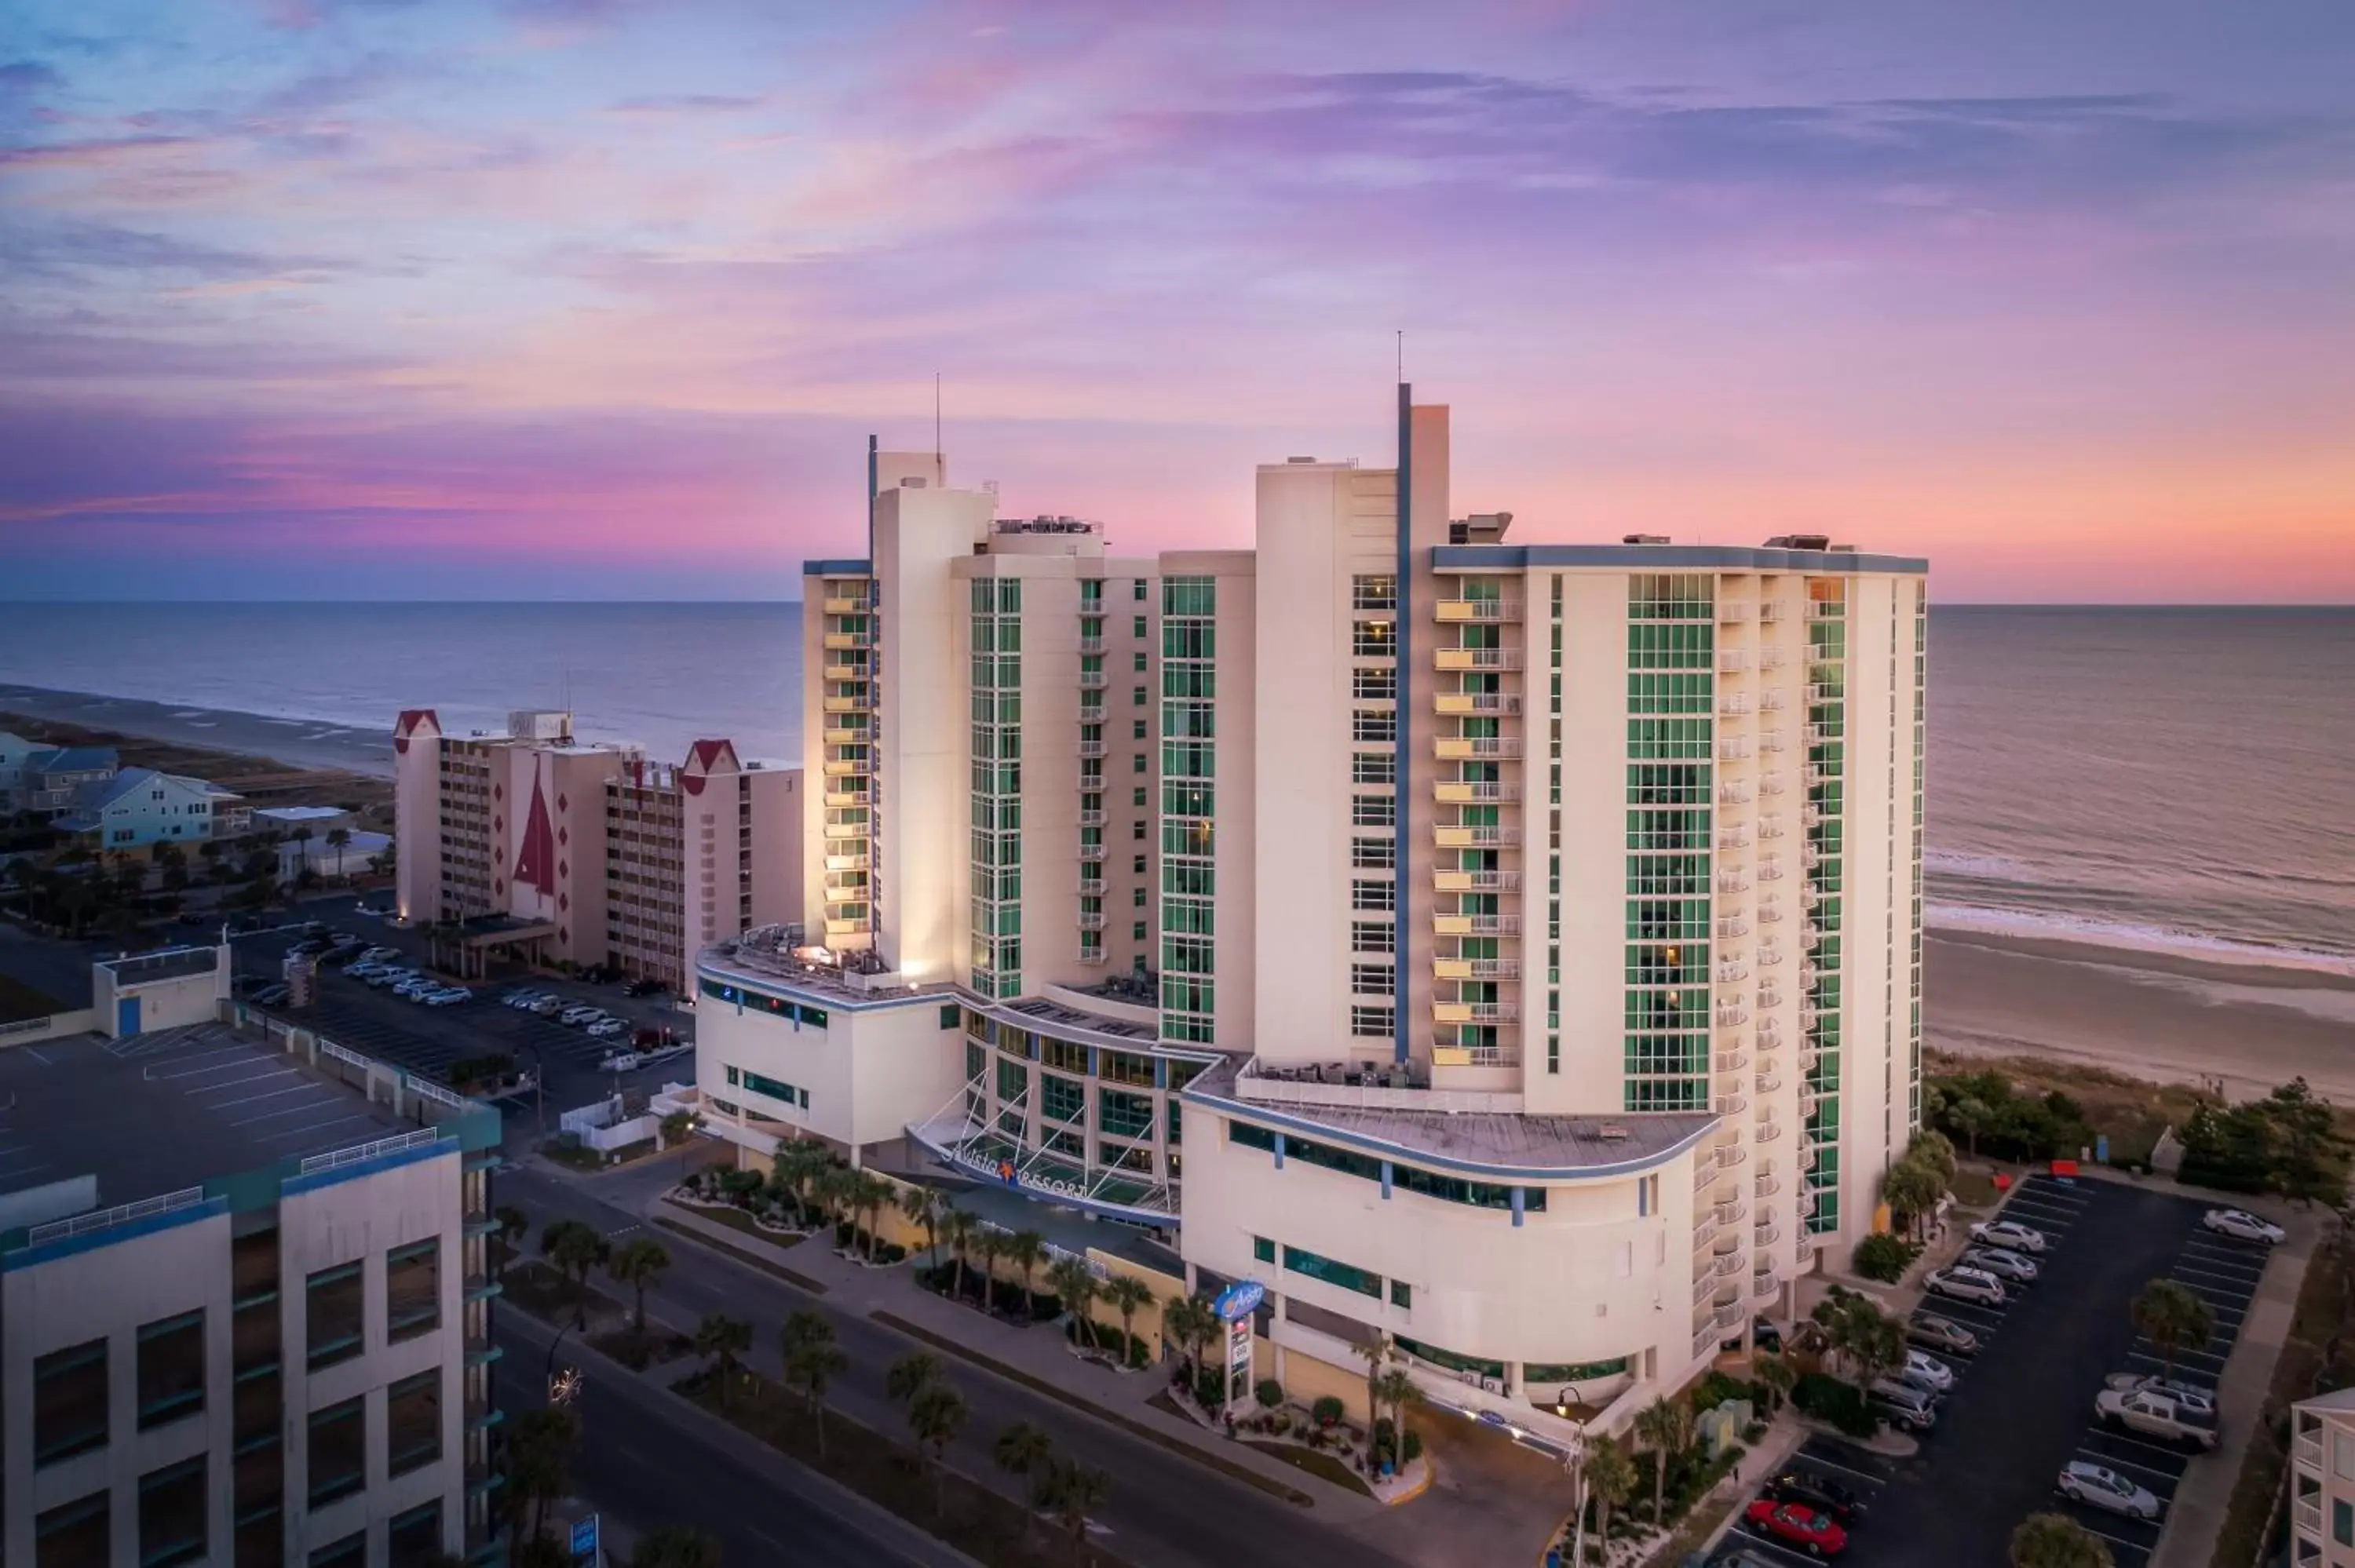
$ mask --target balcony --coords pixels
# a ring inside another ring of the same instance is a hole
[[[829,597],[823,600],[823,612],[827,615],[864,615],[872,608],[866,598]]]
[[[823,634],[823,648],[830,652],[866,651],[874,647],[871,634],[830,631]]]
[[[824,677],[828,681],[838,682],[862,681],[869,677],[870,672],[864,664],[829,663],[823,667]]]
[[[1083,740],[1078,743],[1078,755],[1083,758],[1100,758],[1106,755],[1106,743],[1100,740]]]
[[[1106,859],[1107,850],[1105,845],[1099,843],[1079,845],[1078,857],[1082,862],[1092,863],[1101,863]]]
[[[1723,1073],[1738,1072],[1747,1065],[1750,1059],[1748,1054],[1737,1048],[1720,1051],[1714,1054],[1714,1066],[1716,1071]]]
[[[1441,956],[1433,959],[1433,978],[1440,980],[1499,980],[1518,979],[1520,972],[1520,964],[1518,959],[1488,958],[1472,959]]]
[[[1717,1287],[1713,1275],[1705,1269],[1695,1281],[1692,1295],[1693,1304],[1701,1310],[1697,1320],[1709,1319],[1714,1310],[1706,1305]]]
[[[1764,731],[1760,737],[1761,753],[1782,753],[1785,748],[1785,737],[1784,732],[1778,729]]]
[[[1093,932],[1104,930],[1106,924],[1106,916],[1101,913],[1081,913],[1077,918],[1078,929]]]
[[[1780,922],[1784,917],[1782,909],[1770,903],[1763,903],[1757,911],[1757,916],[1762,924],[1775,924]]]
[[[1520,887],[1522,873],[1508,871],[1465,871],[1443,869],[1433,873],[1433,887],[1438,892],[1499,891],[1515,890]]]
[[[1108,675],[1103,671],[1082,671],[1079,676],[1079,686],[1083,691],[1103,691],[1108,684]]]
[[[1771,1270],[1753,1274],[1753,1294],[1757,1300],[1769,1300],[1775,1297],[1779,1289],[1779,1280]]]
[[[1480,671],[1516,671],[1522,668],[1523,657],[1520,651],[1513,649],[1469,648],[1442,648],[1435,650],[1435,669],[1444,672]]]
[[[1782,1136],[1782,1128],[1777,1124],[1767,1122],[1755,1124],[1753,1128],[1753,1140],[1762,1144],[1774,1141]]]
[[[1779,1227],[1763,1218],[1753,1229],[1753,1247],[1764,1248],[1771,1246],[1780,1239]],[[1762,1272],[1771,1270],[1771,1261],[1761,1258],[1758,1266]]]
[[[1782,1003],[1783,996],[1779,989],[1767,985],[1762,985],[1756,995],[1757,1003],[1763,1010],[1777,1007]],[[1762,1019],[1759,1034],[1762,1044],[1769,1042],[1779,1033],[1768,1027],[1772,1021]]]
[[[1758,609],[1758,619],[1763,622],[1778,622],[1784,620],[1782,600],[1771,599],[1761,600]]]
[[[1748,652],[1737,650],[1721,651],[1718,657],[1717,667],[1720,672],[1727,673],[1736,673],[1748,671],[1752,666],[1752,656]]]
[[[1101,694],[1096,694],[1092,702],[1083,702],[1078,712],[1079,721],[1082,723],[1100,723],[1105,721],[1106,712]]]
[[[1762,670],[1777,670],[1783,667],[1785,662],[1785,654],[1780,647],[1768,646],[1761,649],[1758,664]]]
[[[860,696],[826,695],[822,700],[823,711],[828,714],[867,713],[871,707],[870,698]]]
[[[1082,637],[1078,640],[1078,652],[1083,655],[1103,654],[1105,651],[1105,639],[1099,637]]]
[[[1440,913],[1433,916],[1433,932],[1440,936],[1491,936],[1518,935],[1522,927],[1518,915],[1480,915]]]
[[[1712,1273],[1721,1278],[1729,1278],[1742,1270],[1743,1260],[1740,1252],[1736,1251],[1716,1257],[1712,1264]],[[1737,1310],[1733,1323],[1725,1326],[1738,1326],[1739,1315]],[[1720,1323],[1724,1324],[1724,1313],[1720,1313]]]
[[[1519,827],[1488,824],[1471,825],[1453,824],[1437,824],[1434,828],[1434,842],[1438,848],[1449,849],[1518,845],[1522,838]]]
[[[1742,937],[1749,934],[1750,927],[1746,918],[1738,915],[1721,916],[1714,927],[1720,938],[1730,938]],[[1737,979],[1742,977],[1724,975],[1721,972],[1721,979]]]
[[[1105,825],[1107,819],[1107,813],[1100,810],[1082,810],[1078,815],[1079,824],[1082,827],[1100,827]]]
[[[1729,1171],[1743,1163],[1748,1158],[1747,1150],[1737,1144],[1729,1144],[1717,1147],[1714,1151],[1716,1160],[1721,1171]]]
[[[1443,736],[1435,738],[1435,756],[1442,760],[1454,760],[1518,758],[1522,753],[1522,742],[1519,736]]]
[[[1518,1010],[1517,1002],[1439,1000],[1433,1002],[1433,1021],[1443,1024],[1491,1024],[1514,1022],[1518,1020]]]
[[[1694,1187],[1696,1194],[1706,1192],[1720,1180],[1724,1173],[1716,1162],[1702,1156],[1696,1160]]]
[[[2319,1472],[2324,1463],[2323,1446],[2318,1436],[2301,1435],[2296,1438],[2294,1456],[2296,1463],[2301,1467]]]
[[[869,825],[865,823],[826,823],[823,829],[823,836],[829,841],[858,839],[864,839],[869,835]]]
[[[869,918],[863,916],[829,916],[825,917],[823,924],[827,937],[838,937],[866,933],[871,929]]]
[[[1718,714],[1727,716],[1741,716],[1749,715],[1752,711],[1752,699],[1745,694],[1729,694],[1721,697],[1718,705]]]
[[[1435,697],[1436,712],[1444,715],[1517,715],[1521,712],[1522,699],[1518,694],[1492,693],[1441,693]]]
[[[1719,1202],[1714,1206],[1713,1216],[1719,1225],[1730,1226],[1738,1224],[1746,1215],[1747,1208],[1738,1198]]]
[[[1747,1109],[1750,1103],[1746,1097],[1736,1094],[1718,1096],[1713,1102],[1712,1108],[1718,1116],[1730,1116],[1736,1115]]]
[[[1081,896],[1100,896],[1104,893],[1105,884],[1102,879],[1091,877],[1082,879],[1079,882],[1077,891]]]
[[[1797,1261],[1804,1267],[1813,1261],[1818,1250],[1817,1245],[1811,1236],[1802,1234],[1796,1241],[1796,1252]]]
[[[1785,781],[1780,772],[1768,772],[1760,779],[1760,788],[1762,794],[1768,796],[1779,796],[1785,792]]]
[[[1716,847],[1721,851],[1732,851],[1748,848],[1751,842],[1750,834],[1746,829],[1737,827],[1721,830],[1716,836]]]
[[[1440,804],[1469,804],[1518,801],[1521,796],[1518,784],[1482,780],[1462,780],[1440,779],[1434,785],[1434,800]]]
[[[1517,599],[1449,599],[1439,600],[1435,607],[1437,620],[1443,623],[1497,623],[1518,621],[1522,615],[1522,602]]]
[[[1720,760],[1732,761],[1747,759],[1752,756],[1753,750],[1750,741],[1742,737],[1727,737],[1720,740],[1717,747],[1717,755]]]
[[[870,738],[870,730],[863,726],[829,726],[823,731],[823,741],[828,745],[865,745]]]
[[[1718,793],[1719,802],[1726,804],[1738,804],[1748,803],[1753,798],[1753,789],[1749,783],[1735,781],[1721,782]]]
[[[1433,1065],[1434,1068],[1481,1068],[1518,1066],[1520,1057],[1517,1049],[1502,1046],[1469,1046],[1438,1041],[1433,1047]]]
[[[1779,1192],[1781,1185],[1778,1176],[1770,1170],[1761,1170],[1754,1178],[1753,1195],[1761,1200]]]
[[[824,802],[828,807],[854,807],[868,805],[871,801],[871,796],[866,789],[829,789],[825,792]]]
[[[1763,1095],[1774,1093],[1781,1087],[1781,1080],[1779,1075],[1764,1072],[1754,1075],[1753,1086],[1757,1092]]]
[[[1782,867],[1776,860],[1770,857],[1762,860],[1757,872],[1760,882],[1774,882],[1781,880],[1785,874]]]
[[[1083,947],[1077,955],[1077,961],[1082,964],[1092,966],[1103,965],[1107,961],[1105,951],[1100,945],[1095,947]]]
[[[1077,784],[1078,792],[1082,795],[1102,792],[1105,787],[1105,780],[1101,772],[1083,772],[1079,777]]]
[[[855,851],[844,852],[829,852],[824,858],[824,869],[828,872],[846,872],[865,870],[869,866],[869,852],[862,848]]]
[[[1744,599],[1721,599],[1717,606],[1717,620],[1721,623],[1734,623],[1746,621],[1753,619],[1755,608],[1752,602]]]

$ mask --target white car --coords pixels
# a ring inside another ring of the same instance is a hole
[[[603,1016],[602,1010],[584,1004],[577,1004],[564,1009],[557,1015],[559,1022],[567,1025],[581,1026],[596,1021]]]
[[[1974,1247],[1966,1250],[1960,1260],[1962,1264],[2006,1280],[2023,1284],[2032,1282],[2037,1278],[2040,1271],[2037,1263],[2022,1255],[1996,1247]]]
[[[471,992],[461,987],[446,987],[427,993],[424,998],[428,1004],[438,1007],[460,1004],[471,999]]]
[[[1923,1282],[1929,1292],[1985,1306],[2000,1307],[2007,1303],[2008,1294],[2002,1282],[1994,1276],[1976,1267],[1956,1266],[1932,1272]]]
[[[2216,1419],[2215,1391],[2179,1379],[2169,1379],[2156,1373],[2144,1374],[2122,1372],[2111,1374],[2105,1381],[2105,1387],[2126,1393],[2147,1392],[2167,1395],[2188,1414],[2212,1422]]]
[[[1955,1375],[1950,1365],[1921,1350],[1908,1350],[1904,1365],[1898,1373],[1899,1380],[1940,1396],[1951,1391],[1955,1384]]]
[[[2083,1460],[2073,1460],[2061,1471],[2056,1489],[2070,1499],[2146,1521],[2157,1521],[2164,1506],[2160,1500],[2147,1490],[2106,1467]]]
[[[1971,1237],[1981,1244],[2029,1255],[2041,1255],[2047,1248],[2047,1239],[2043,1233],[2026,1225],[2008,1220],[1975,1222],[1969,1228]]]
[[[2283,1228],[2243,1210],[2228,1208],[2208,1211],[2203,1217],[2202,1224],[2211,1232],[2241,1240],[2271,1245],[2282,1242],[2286,1234]]]
[[[588,1025],[586,1031],[589,1035],[598,1038],[609,1038],[622,1033],[627,1026],[617,1019],[604,1018]]]

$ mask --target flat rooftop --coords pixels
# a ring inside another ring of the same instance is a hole
[[[999,1004],[1002,1012],[1027,1016],[1044,1024],[1070,1029],[1082,1029],[1150,1046],[1158,1043],[1158,1027],[1072,1008],[1048,1000],[1032,998]],[[1106,998],[1125,1001],[1135,1006],[1134,998]]]
[[[845,1006],[893,1004],[916,997],[956,994],[956,987],[943,980],[911,986],[884,973],[868,974],[843,965],[803,959],[785,942],[785,928],[778,925],[751,928],[736,938],[700,950],[697,964],[721,976],[731,975],[758,985],[765,984]],[[855,961],[861,956],[854,952],[844,956]]]
[[[224,1024],[203,1024],[111,1042],[90,1034],[0,1051],[0,1193],[94,1173],[101,1208],[154,1197],[225,1177],[413,1129],[413,1125],[341,1083],[314,1073],[301,1058],[238,1036]]]
[[[1712,1113],[1669,1112],[1537,1115],[1324,1103],[1306,1097],[1294,1102],[1282,1097],[1282,1081],[1258,1080],[1254,1097],[1244,1099],[1235,1090],[1241,1059],[1231,1057],[1204,1072],[1185,1089],[1186,1098],[1215,1098],[1242,1116],[1315,1124],[1299,1134],[1315,1139],[1320,1129],[1347,1143],[1387,1146],[1432,1162],[1461,1169],[1537,1175],[1557,1173],[1567,1176],[1651,1164],[1706,1133],[1720,1119]],[[1398,1091],[1400,1099],[1411,1098],[1412,1091]]]
[[[110,971],[118,989],[211,972],[223,962],[223,955],[213,946],[168,948],[112,959],[98,960],[98,965]]]

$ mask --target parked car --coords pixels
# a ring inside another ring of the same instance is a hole
[[[426,993],[423,999],[429,1005],[439,1007],[459,1004],[470,1000],[472,993],[463,987],[444,987]]]
[[[2042,1232],[2018,1222],[1998,1219],[1973,1223],[1968,1229],[1972,1239],[1987,1245],[2004,1248],[2023,1254],[2041,1255],[2047,1249],[2048,1239]]]
[[[2106,1423],[2144,1436],[2207,1450],[2215,1447],[2219,1435],[2212,1418],[2201,1418],[2167,1394],[2143,1391],[2128,1392],[2105,1388],[2096,1395],[2095,1414]]]
[[[1735,1549],[1702,1558],[1699,1553],[1689,1555],[1685,1561],[1684,1568],[1779,1568],[1776,1564],[1762,1555],[1744,1550]]]
[[[1912,1342],[1947,1353],[1973,1354],[1978,1347],[1977,1336],[1970,1330],[1949,1319],[1931,1313],[1918,1313],[1906,1324],[1906,1336]]]
[[[1785,1544],[1811,1557],[1834,1557],[1845,1550],[1848,1534],[1842,1526],[1828,1515],[1802,1504],[1779,1502],[1762,1498],[1750,1504],[1745,1516],[1749,1527],[1782,1544]]]
[[[548,994],[533,1004],[527,1010],[544,1017],[553,1017],[564,1011],[567,1005],[561,997]]]
[[[2007,1303],[2008,1294],[2001,1281],[1983,1270],[1960,1265],[1931,1272],[1924,1279],[1925,1289],[1932,1293],[1987,1306],[2000,1307]]]
[[[593,1022],[586,1026],[586,1033],[593,1038],[611,1038],[623,1033],[628,1027],[617,1019],[606,1018]]]
[[[267,1007],[284,1004],[290,999],[291,991],[287,985],[280,983],[268,986],[256,992],[251,1000],[255,1004]]]
[[[2201,1224],[2211,1232],[2242,1240],[2270,1245],[2281,1242],[2286,1236],[2284,1229],[2244,1210],[2229,1208],[2208,1211],[2203,1216]]]
[[[651,997],[660,994],[668,989],[663,981],[648,978],[643,978],[632,981],[624,987],[624,995],[634,998]]]
[[[2157,1521],[2164,1506],[2153,1493],[2105,1467],[2086,1461],[2073,1459],[2065,1466],[2057,1481],[2057,1489],[2065,1497],[2083,1504],[2147,1521]]]
[[[410,976],[397,982],[392,989],[395,995],[414,1000],[420,998],[429,991],[440,989],[440,982],[429,976],[420,974]]]
[[[380,989],[390,988],[416,977],[416,971],[401,967],[390,967],[376,972],[368,977],[368,982],[370,986]]]
[[[2172,1379],[2155,1373],[2119,1372],[2112,1374],[2105,1380],[2105,1387],[2126,1393],[2145,1392],[2162,1393],[2173,1399],[2189,1413],[2212,1423],[2216,1418],[2215,1391],[2178,1378]]]
[[[2039,1265],[2023,1255],[1997,1247],[1972,1247],[1966,1249],[1959,1261],[1964,1266],[1976,1268],[2007,1281],[2024,1284],[2032,1282],[2040,1276]]]
[[[588,1004],[574,1004],[565,1007],[558,1015],[559,1021],[568,1025],[579,1027],[595,1021],[602,1016],[601,1010]]]
[[[1874,1380],[1868,1390],[1868,1401],[1890,1424],[1908,1432],[1917,1433],[1934,1427],[1936,1396],[1924,1390],[1894,1379],[1882,1378]]]
[[[1905,1362],[1897,1374],[1899,1380],[1936,1395],[1943,1395],[1952,1390],[1955,1382],[1955,1373],[1950,1365],[1923,1351],[1913,1349],[1907,1351]]]
[[[1780,1353],[1783,1348],[1783,1336],[1779,1326],[1771,1319],[1762,1316],[1753,1318],[1753,1345],[1758,1349],[1772,1353]]]
[[[1789,1468],[1768,1479],[1763,1489],[1764,1496],[1777,1501],[1799,1503],[1831,1516],[1835,1521],[1846,1527],[1865,1511],[1865,1505],[1853,1491],[1838,1483],[1804,1470]]]

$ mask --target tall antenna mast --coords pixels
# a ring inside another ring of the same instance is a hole
[[[1396,333],[1396,381],[1401,383],[1405,381],[1403,367],[1403,329],[1398,329]]]
[[[944,465],[942,432],[942,374],[936,369],[935,376],[935,444],[936,475]]]

